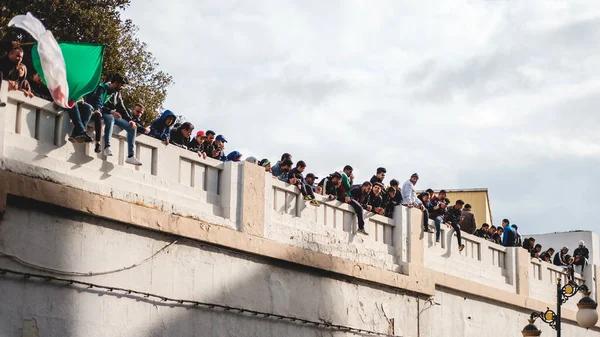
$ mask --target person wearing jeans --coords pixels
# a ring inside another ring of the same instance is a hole
[[[117,115],[119,113],[111,113],[109,114],[103,114],[102,117],[104,121],[105,126],[104,139],[105,148],[104,153],[107,156],[112,156],[112,152],[110,150],[110,140],[112,136],[113,131],[113,127],[115,124],[127,132],[128,153],[128,157],[125,162],[137,166],[143,165],[134,156],[135,152],[134,149],[136,134],[137,125],[132,121],[128,122],[124,119]]]
[[[69,138],[69,142],[70,141],[74,143],[91,142],[92,140],[86,132],[86,128],[91,118],[94,109],[91,105],[86,102],[78,102],[70,109],[68,111],[69,116],[74,126],[73,131]]]
[[[441,190],[438,195],[434,195],[433,191],[430,192],[431,196],[427,205],[429,219],[434,220],[436,233],[436,242],[440,241],[441,228],[441,224],[444,223],[444,216],[447,209],[447,205],[445,201],[446,197],[446,190]],[[427,232],[429,232],[429,228],[427,228]]]

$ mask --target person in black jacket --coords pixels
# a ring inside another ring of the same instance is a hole
[[[23,49],[19,46],[18,42],[12,42],[11,46],[8,51],[6,55],[0,58],[0,89],[3,81],[8,81],[8,90],[18,90],[18,77],[19,73],[17,70],[17,68],[21,63],[23,59]],[[0,99],[0,107],[6,106],[6,102],[5,102]]]
[[[553,257],[555,250],[552,248],[550,248],[540,254],[539,257],[542,261],[544,261],[548,263],[552,263],[552,255]]]
[[[581,272],[583,275],[583,271],[585,266],[588,262],[589,256],[589,250],[585,245],[584,241],[582,239],[578,244],[578,248],[576,248],[573,254],[574,260],[573,264],[576,265],[581,266]]]
[[[45,100],[52,101],[54,101],[53,100],[50,93],[48,89],[44,84],[38,72],[34,72],[34,74],[29,82],[30,84],[30,88],[33,94],[37,97]]]
[[[449,227],[451,226],[455,231],[457,236],[458,244],[458,248],[460,252],[466,247],[462,244],[461,232],[459,224],[461,217],[462,213],[462,209],[465,203],[461,200],[457,200],[455,206],[449,207],[444,217],[445,224]]]
[[[122,88],[129,83],[128,79],[119,74],[114,74],[111,78],[110,82],[106,83],[107,92],[100,110],[101,113],[95,112],[93,117],[96,128],[96,143],[95,152],[100,153],[99,136],[100,117],[104,122],[104,149],[103,154],[106,156],[112,156],[112,152],[110,147],[113,130],[115,124],[127,132],[128,151],[128,157],[133,159],[135,141],[137,130],[137,125],[132,120],[131,111],[125,105],[121,93]]]
[[[385,194],[386,198],[384,199],[384,203],[382,207],[384,208],[384,214],[386,217],[393,218],[393,215],[395,207],[399,205],[401,201],[397,202],[395,195],[400,194],[393,186],[389,186],[391,187],[388,187]]]
[[[489,235],[488,233],[490,225],[486,223],[483,223],[481,227],[475,231],[474,235],[476,236],[484,239],[487,240],[489,239]]]
[[[360,186],[355,186],[350,190],[351,198],[355,200],[360,204],[362,208],[368,211],[372,211],[372,207],[369,205],[369,201],[370,193],[372,188],[372,184],[368,181],[366,181]]]
[[[306,168],[306,163],[301,160],[296,163],[296,167],[291,170],[288,175],[288,183],[297,187],[300,191],[306,201],[310,201],[310,204],[314,206],[319,206],[319,204],[315,198],[314,194],[312,189],[307,187],[304,180],[303,173]]]
[[[334,200],[338,198],[339,190],[341,185],[342,175],[338,172],[334,172],[327,177],[322,179],[318,185],[321,191],[321,194],[327,196],[329,200]]]
[[[176,129],[172,129],[170,132],[170,143],[177,145],[186,149],[190,146],[190,137],[194,129],[193,123],[188,122],[184,122]]]
[[[433,233],[434,231],[429,228],[429,211],[428,207],[431,195],[430,193],[426,191],[419,194],[417,197],[422,203],[424,205],[423,216],[423,228],[424,232],[429,233]]]
[[[382,182],[377,182],[373,184],[373,187],[370,194],[369,199],[368,205],[371,206],[371,211],[380,215],[384,215],[382,192],[385,188]]]
[[[385,178],[386,172],[387,172],[385,168],[383,167],[378,167],[376,173],[370,180],[370,183],[373,184],[377,183],[375,182],[383,183],[383,181]]]

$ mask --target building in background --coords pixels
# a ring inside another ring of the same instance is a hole
[[[444,189],[447,193],[447,198],[450,199],[452,205],[457,200],[462,200],[472,206],[472,210],[476,217],[478,228],[482,223],[487,223],[493,225],[492,213],[487,188],[476,188],[472,189]],[[440,190],[435,190],[436,195]],[[424,191],[419,191],[419,193],[424,192]]]
[[[569,247],[569,254],[572,255],[574,251],[578,246],[578,241],[583,240],[590,253],[589,264],[594,264],[600,262],[599,235],[591,231],[582,231],[556,232],[557,233],[534,234],[524,234],[523,237],[534,237],[537,244],[541,244],[544,250],[551,247],[558,251],[564,246]]]

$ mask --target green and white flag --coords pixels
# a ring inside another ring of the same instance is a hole
[[[32,60],[34,67],[48,88],[55,102],[63,108],[71,108],[80,98],[93,91],[100,82],[103,58],[103,45],[80,43],[58,43],[51,32],[45,29],[42,23],[30,13],[16,16],[9,22],[9,26],[15,26],[28,32],[37,42],[32,49]]]

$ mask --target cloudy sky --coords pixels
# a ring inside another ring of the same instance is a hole
[[[322,175],[352,164],[358,181],[369,179],[379,165],[387,167],[389,177],[405,181],[414,171],[420,174],[419,188],[489,188],[495,224],[507,216],[525,233],[585,229],[600,230],[596,222],[595,191],[599,189],[600,121],[598,110],[600,98],[600,6],[591,1],[347,1],[283,1],[233,1],[135,0],[123,14],[140,27],[140,38],[148,44],[163,70],[173,75],[176,83],[170,88],[165,107],[185,116],[200,130],[212,129],[227,136],[227,149],[274,161],[284,152],[291,152],[295,160],[306,160],[309,171]]]

